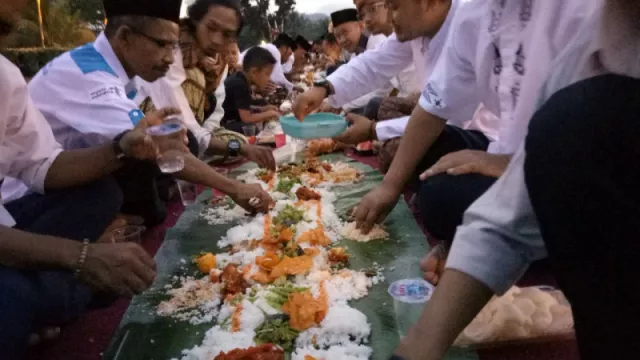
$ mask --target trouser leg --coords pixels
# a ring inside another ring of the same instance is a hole
[[[474,202],[492,186],[497,179],[477,174],[472,174],[455,176],[444,174],[440,174],[422,182],[419,197],[419,209],[425,228],[430,235],[444,242],[447,249],[451,245],[457,228],[462,222],[464,213],[469,207]]]
[[[640,111],[640,80],[609,75],[581,82],[557,93],[532,119],[526,145],[525,177],[533,208],[536,213],[558,284],[571,302],[580,351],[582,359],[632,358],[640,349],[636,334],[640,331],[640,290],[638,260],[640,252],[640,167],[636,165],[640,157],[640,123],[637,118]]]
[[[21,270],[0,266],[0,358],[14,359],[19,358],[26,347],[30,333],[44,326],[59,326],[72,320],[84,312],[92,297],[92,293],[88,286],[78,281],[70,271],[37,271]],[[122,195],[118,186],[112,178],[106,178],[92,184],[62,191],[57,191],[46,195],[32,194],[4,205],[17,222],[16,228],[25,231],[45,235],[61,237],[77,241],[88,239],[93,242],[97,240],[116,216],[122,204]]]

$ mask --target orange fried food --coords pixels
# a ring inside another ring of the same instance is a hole
[[[325,139],[320,139],[312,140],[307,143],[307,151],[310,156],[317,156],[325,154],[329,154],[335,151],[336,146],[336,142],[331,139],[327,138]]]
[[[282,311],[290,316],[290,327],[299,331],[303,331],[315,325],[320,324],[326,315],[328,308],[328,298],[323,283],[320,288],[320,295],[318,299],[314,298],[310,291],[297,292],[290,295],[287,302],[282,307]]]
[[[303,274],[307,272],[311,269],[313,265],[313,258],[307,255],[304,255],[293,258],[286,256],[275,266],[271,272],[270,277],[272,279],[276,279],[283,276],[292,275],[296,275]]]
[[[217,269],[213,269],[209,274],[209,279],[211,283],[218,283],[220,280],[220,278],[222,271]]]
[[[252,279],[260,284],[265,285],[271,283],[271,280],[269,276],[269,273],[263,270],[261,270],[254,275],[253,274]]]
[[[246,349],[236,349],[229,352],[228,354],[223,352],[215,357],[214,360],[285,360],[284,350],[272,344],[264,344],[264,345],[253,347]]]
[[[314,357],[309,355],[305,355],[305,356],[304,360],[319,360]]]
[[[304,254],[309,256],[312,257],[316,256],[316,255],[320,254],[320,250],[317,248],[306,248],[308,249],[304,249]]]
[[[284,227],[279,233],[278,242],[287,243],[293,240],[294,236],[294,235],[293,231],[289,228],[288,227]]]
[[[267,172],[259,176],[259,179],[264,182],[267,183],[269,183],[274,177],[274,173],[271,171],[267,171]]]
[[[316,200],[320,200],[321,198],[320,194],[306,187],[301,187],[296,191],[296,195],[299,200],[303,201]]]
[[[338,248],[332,248],[328,253],[328,258],[331,263],[335,264],[344,263],[344,264],[348,263],[350,255],[346,253],[345,249],[341,247],[336,247]]]
[[[318,226],[317,228],[309,230],[301,234],[297,241],[299,243],[308,243],[313,246],[327,246],[331,244],[331,240],[327,237],[322,226]]]
[[[242,303],[238,303],[240,304],[237,304],[233,314],[232,317],[232,332],[236,332],[240,331],[241,326],[240,319],[243,308]]]
[[[232,264],[228,264],[225,268],[222,273],[221,278],[223,286],[223,295],[234,295],[239,293],[243,293],[249,286],[245,280],[242,273],[238,270],[236,266]]]
[[[255,261],[258,266],[263,270],[269,272],[273,270],[274,268],[281,260],[277,253],[269,251],[263,256],[257,256]]]
[[[212,270],[216,268],[216,258],[214,254],[210,253],[207,253],[202,255],[196,259],[196,263],[198,268],[202,273],[207,274],[211,272],[211,270]]]

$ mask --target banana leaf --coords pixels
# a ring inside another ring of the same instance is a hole
[[[210,191],[205,191],[195,205],[188,207],[173,228],[167,231],[165,240],[155,258],[159,273],[152,289],[133,299],[103,358],[119,360],[166,359],[181,358],[181,351],[201,344],[205,332],[215,324],[192,325],[169,318],[156,316],[155,307],[166,298],[162,290],[165,285],[174,283],[173,275],[196,274],[197,270],[190,263],[190,258],[201,251],[220,252],[215,243],[235,224],[210,226],[199,215],[212,195]],[[393,300],[387,291],[389,284],[396,280],[420,277],[419,261],[429,249],[425,236],[415,222],[413,215],[405,202],[401,199],[383,224],[391,236],[388,240],[380,242],[361,243],[345,240],[341,242],[351,255],[349,269],[371,269],[375,263],[384,268],[385,281],[371,288],[367,297],[350,303],[366,315],[373,329],[369,344],[373,349],[372,360],[388,360],[401,338],[397,329]],[[372,168],[340,155],[333,154],[322,158],[332,161],[348,162],[365,173],[365,180],[355,185],[334,188],[338,195],[336,210],[339,214],[345,214],[356,205],[367,192],[381,182],[383,176]],[[476,352],[456,348],[446,358],[452,360],[472,360],[478,358]],[[230,176],[238,176],[255,165],[247,164],[233,171]]]

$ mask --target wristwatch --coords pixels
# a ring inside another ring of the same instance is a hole
[[[129,131],[125,131],[116,136],[113,140],[112,145],[113,150],[115,155],[118,160],[122,160],[123,159],[127,156],[122,148],[120,143],[122,139]]]
[[[326,93],[326,97],[333,95],[333,90],[332,86],[329,81],[325,80],[321,81],[314,82],[313,86],[316,87],[322,88],[324,89]]]
[[[235,139],[229,140],[229,141],[227,145],[227,152],[228,156],[232,157],[236,157],[239,156],[242,144],[241,143],[241,142]]]

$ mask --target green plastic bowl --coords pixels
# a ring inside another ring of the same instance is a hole
[[[281,117],[280,122],[284,133],[294,138],[303,139],[330,138],[337,136],[345,132],[347,128],[347,123],[345,117],[329,113],[315,113],[304,118],[303,122],[298,121],[293,115]]]

